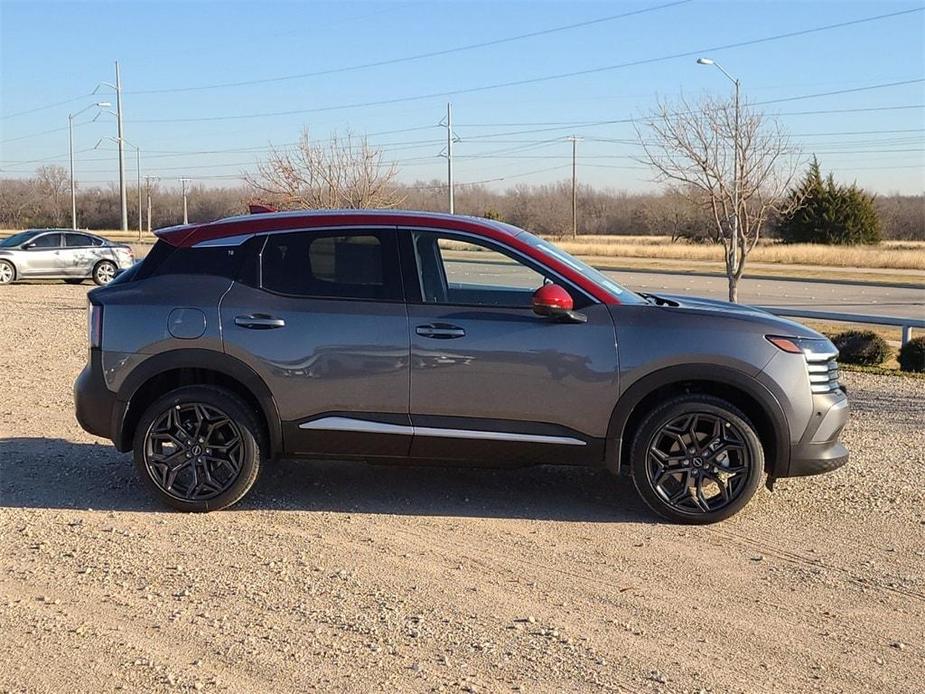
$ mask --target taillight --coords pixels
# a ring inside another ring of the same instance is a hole
[[[89,347],[92,349],[101,347],[102,340],[103,306],[91,303],[88,306],[88,337]]]

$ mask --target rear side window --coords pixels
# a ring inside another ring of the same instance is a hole
[[[77,234],[69,233],[65,235],[65,245],[68,247],[88,247],[97,245],[101,245],[92,237],[82,234]]]
[[[262,287],[270,291],[293,296],[382,300],[401,300],[401,288],[397,249],[394,233],[375,230],[358,230],[346,233],[302,232],[268,235],[261,257]]]

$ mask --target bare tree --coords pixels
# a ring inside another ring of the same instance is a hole
[[[707,97],[695,105],[682,98],[678,104],[661,103],[636,131],[645,154],[641,160],[656,169],[656,179],[707,208],[719,241],[724,244],[729,301],[736,302],[738,283],[745,269],[748,254],[757,244],[768,218],[785,204],[787,190],[798,168],[797,152],[779,123],[746,104],[737,108],[735,102]]]
[[[384,163],[381,150],[369,145],[365,138],[356,138],[348,131],[343,137],[333,136],[330,140],[316,143],[311,140],[308,131],[304,130],[295,151],[272,148],[267,160],[259,164],[256,177],[246,173],[245,179],[259,201],[279,209],[390,208],[399,205],[404,199],[395,182],[398,171],[395,165]]]
[[[44,202],[44,206],[55,226],[61,226],[66,213],[65,199],[70,185],[70,179],[65,169],[61,166],[56,165],[48,166],[40,166],[36,171],[35,185]]]

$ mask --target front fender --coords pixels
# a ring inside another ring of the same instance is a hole
[[[741,391],[757,403],[767,418],[774,438],[774,460],[768,460],[770,473],[774,477],[784,474],[789,467],[790,457],[790,427],[780,402],[765,386],[746,373],[732,368],[710,364],[692,363],[663,368],[639,378],[622,393],[612,412],[608,428],[605,456],[605,464],[612,472],[619,473],[623,471],[624,463],[622,459],[627,425],[640,403],[648,396],[665,387],[690,383],[716,384]]]

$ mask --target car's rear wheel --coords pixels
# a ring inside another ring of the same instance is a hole
[[[763,448],[754,427],[739,409],[723,399],[703,394],[689,394],[675,398],[656,408],[645,417],[637,431],[631,447],[631,464],[634,483],[641,496],[654,511],[673,521],[692,524],[712,523],[732,516],[745,506],[759,487],[764,468]]]
[[[4,260],[0,260],[0,285],[4,285],[12,283],[16,277],[15,267],[10,263]]]
[[[134,436],[134,458],[138,474],[146,485],[164,502],[178,510],[200,512],[225,508],[239,501],[252,487],[258,476],[262,459],[261,428],[250,408],[234,393],[211,386],[188,386],[171,391],[150,405],[141,417]]]
[[[112,262],[108,260],[103,260],[95,264],[92,275],[93,281],[99,286],[107,285],[114,278],[117,271],[116,265]]]

